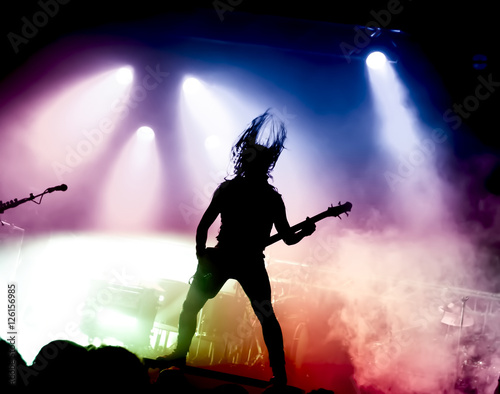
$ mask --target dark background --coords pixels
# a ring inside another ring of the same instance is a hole
[[[414,1],[410,0],[361,2],[357,1],[312,1],[304,2],[243,0],[197,1],[141,1],[129,2],[85,0],[72,0],[60,5],[57,14],[49,20],[29,42],[19,46],[19,52],[15,53],[7,36],[9,32],[19,33],[23,23],[22,17],[30,18],[41,8],[37,1],[22,0],[5,3],[1,18],[1,53],[3,76],[7,76],[42,48],[68,33],[112,23],[142,20],[167,14],[171,12],[203,10],[214,13],[214,18],[219,18],[217,7],[227,23],[233,12],[260,15],[269,15],[339,24],[364,26],[378,19],[384,24],[383,28],[393,30],[398,29],[412,36],[421,47],[441,77],[454,103],[462,103],[465,98],[474,93],[479,73],[490,75],[494,81],[498,71],[498,16],[493,2],[485,1],[464,2],[450,1]],[[497,139],[499,127],[497,111],[500,96],[495,92],[475,113],[464,121],[467,125],[485,144],[498,148],[500,144]],[[474,67],[474,55],[485,55],[487,60],[481,62],[486,68],[480,71]],[[391,8],[400,12],[389,15],[386,11]]]

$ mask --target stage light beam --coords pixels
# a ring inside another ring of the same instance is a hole
[[[148,127],[140,127],[125,144],[120,153],[116,158],[110,170],[109,179],[102,191],[100,207],[96,211],[95,226],[102,229],[137,232],[141,229],[150,229],[157,224],[158,216],[158,208],[160,204],[160,194],[162,173],[158,148],[154,141],[154,131]]]
[[[234,136],[234,130],[240,127],[235,125],[233,114],[227,109],[227,105],[223,99],[225,95],[224,89],[212,83],[208,83],[202,80],[192,77],[186,77],[182,85],[182,104],[183,128],[190,131],[182,134],[186,141],[186,146],[198,146],[202,149],[195,156],[198,164],[199,157],[208,158],[208,165],[214,166],[214,171],[220,171],[225,169],[227,165],[227,153],[230,149],[230,144]],[[202,140],[202,144],[198,143]]]
[[[415,108],[408,101],[408,92],[406,87],[393,68],[391,64],[387,64],[382,68],[376,69],[370,66],[367,61],[368,73],[377,116],[380,121],[379,133],[383,145],[390,150],[393,155],[406,155],[419,143],[418,132],[420,127]]]

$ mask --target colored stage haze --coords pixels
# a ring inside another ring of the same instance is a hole
[[[283,280],[279,286],[298,299],[303,295],[302,313],[307,316],[312,333],[308,341],[315,344],[303,357],[316,365],[329,379],[340,379],[339,375],[352,373],[358,385],[373,388],[374,392],[392,390],[399,393],[422,392],[440,392],[454,385],[464,355],[457,345],[459,328],[441,323],[443,308],[450,304],[460,305],[462,297],[469,294],[464,289],[492,287],[480,268],[490,258],[476,244],[476,235],[462,228],[460,201],[456,194],[464,192],[450,183],[437,165],[437,159],[446,154],[450,142],[441,130],[436,131],[421,123],[407,91],[392,67],[387,63],[384,69],[369,72],[377,123],[375,130],[383,159],[376,163],[379,176],[404,163],[408,171],[397,174],[398,178],[385,177],[387,190],[384,203],[368,211],[368,201],[353,200],[353,211],[346,223],[320,224],[311,242],[309,252],[304,255],[290,252],[290,261],[270,261],[271,276]],[[486,326],[486,332],[494,333],[496,321],[480,322],[483,318],[476,312],[472,317],[478,323],[463,330],[462,335],[469,338]],[[343,384],[340,380],[333,385],[339,390],[353,390],[346,377]],[[476,292],[477,298],[494,303],[499,301],[487,293]],[[337,376],[328,375],[329,364],[337,364]],[[368,178],[364,180],[366,189],[377,184]],[[323,325],[326,313],[329,327]],[[285,256],[287,251],[280,251],[279,256]],[[362,226],[353,223],[359,220]],[[311,338],[324,338],[318,341]]]

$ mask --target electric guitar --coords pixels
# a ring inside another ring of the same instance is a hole
[[[203,255],[198,257],[198,266],[197,271],[190,281],[190,284],[196,277],[198,280],[198,284],[202,290],[211,295],[212,297],[216,295],[219,289],[212,286],[218,282],[217,277],[218,273],[222,271],[221,265],[223,265],[223,261],[221,261],[218,248],[208,247]],[[349,201],[341,205],[339,201],[339,205],[335,206],[331,206],[326,210],[291,227],[291,232],[296,233],[312,223],[315,223],[328,217],[339,217],[341,220],[341,215],[344,214],[348,215],[352,208],[352,205]],[[269,238],[265,245],[266,247],[283,239],[283,236],[278,233],[269,237]]]
[[[310,223],[315,223],[328,217],[337,217],[341,218],[340,215],[344,214],[348,215],[352,208],[352,205],[349,201],[341,205],[339,201],[339,205],[335,206],[331,206],[326,210],[293,226],[292,225],[291,229],[294,234]],[[266,247],[279,241],[283,238],[280,234],[275,234],[269,238],[265,246]]]

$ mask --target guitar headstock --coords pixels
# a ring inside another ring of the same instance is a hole
[[[327,209],[327,214],[330,216],[334,217],[338,217],[341,219],[340,215],[342,214],[346,214],[346,216],[350,216],[347,214],[351,211],[352,207],[352,203],[348,202],[346,202],[343,204],[339,203],[337,206],[333,206],[333,205]]]

